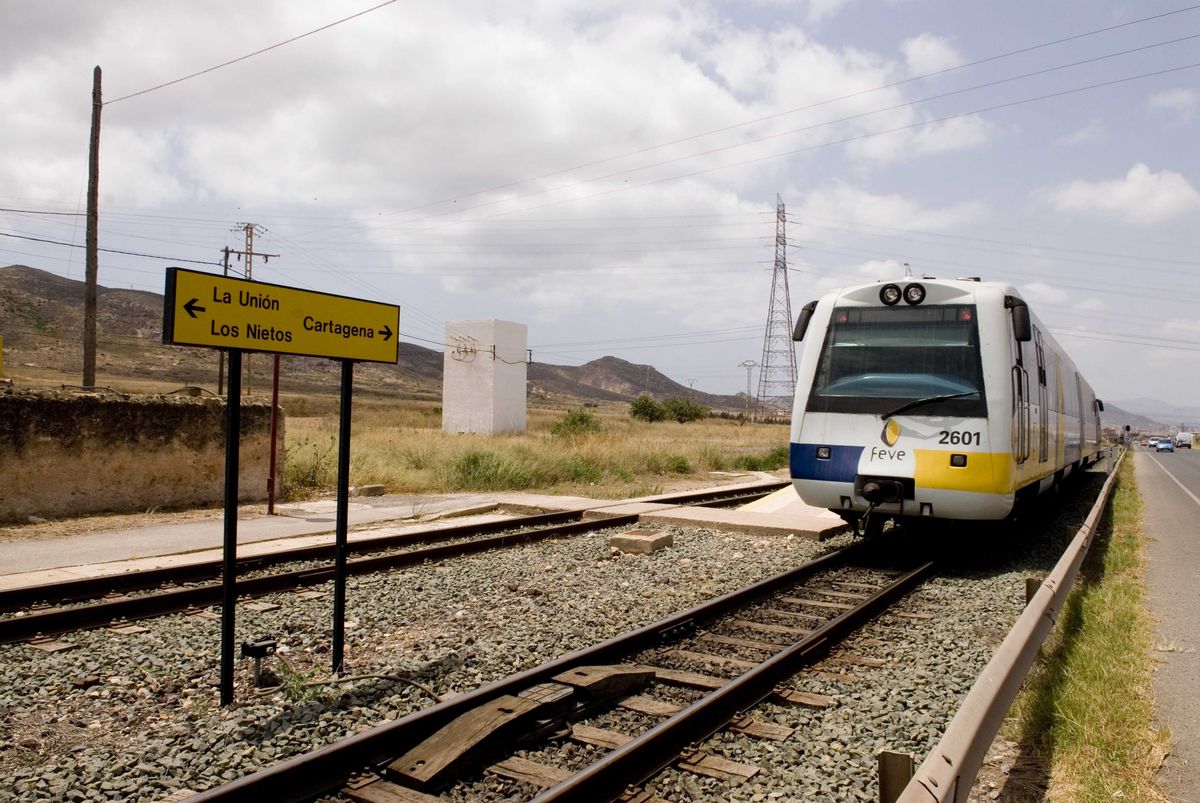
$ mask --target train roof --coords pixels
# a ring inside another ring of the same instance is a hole
[[[937,287],[973,297],[988,296],[998,297],[1009,296],[1024,298],[1019,290],[1009,283],[983,281],[976,277],[945,278],[925,277],[908,277],[885,279],[837,288],[822,295],[821,300],[867,304],[879,303],[878,293],[887,285],[893,285],[902,289],[914,284],[929,288]],[[930,299],[936,303],[952,300],[947,298]]]

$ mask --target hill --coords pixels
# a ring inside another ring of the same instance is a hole
[[[0,337],[4,338],[7,371],[58,382],[65,376],[82,377],[83,282],[22,265],[0,266]],[[211,350],[162,345],[163,295],[151,292],[99,287],[97,291],[97,384],[133,381],[199,385],[216,391],[218,355]],[[528,386],[532,398],[556,404],[624,403],[645,392],[659,399],[671,396],[690,397],[715,409],[745,410],[745,395],[725,396],[695,392],[661,374],[653,366],[633,364],[615,357],[604,357],[576,367],[535,362],[528,367]],[[363,363],[355,368],[355,391],[429,400],[441,400],[443,353],[401,340],[397,366]],[[286,393],[337,392],[339,371],[336,361],[284,356],[281,361],[281,387]],[[260,355],[248,356],[251,388],[260,393],[269,382],[270,360]]]

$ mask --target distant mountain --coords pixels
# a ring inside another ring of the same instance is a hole
[[[695,391],[668,378],[649,365],[636,364],[611,356],[606,356],[579,366],[560,366],[538,363],[529,366],[528,381],[532,391],[597,400],[626,401],[644,393],[658,399],[670,397],[690,398],[709,407],[739,410],[745,409],[745,393],[734,396],[716,395]]]
[[[0,336],[3,340],[10,374],[17,367],[82,375],[83,283],[23,265],[0,266]],[[162,345],[163,295],[150,292],[98,287],[97,292],[97,384],[120,379],[147,379],[215,387],[217,356],[212,350]],[[634,364],[614,357],[604,357],[579,366],[562,366],[536,362],[527,367],[530,396],[553,403],[626,402],[645,392],[660,399],[670,396],[689,397],[714,409],[746,410],[745,395],[725,396],[696,392],[666,377],[651,366]],[[441,399],[443,352],[401,341],[397,366],[362,363],[355,368],[355,389],[426,399]],[[323,391],[336,393],[338,372],[336,361],[285,356],[281,360],[281,386],[286,392]],[[261,390],[269,380],[270,359],[255,355],[249,357],[252,387]]]
[[[1101,422],[1103,427],[1123,431],[1125,425],[1130,426],[1132,431],[1146,433],[1167,431],[1171,426],[1158,419],[1130,412],[1114,403],[1104,401],[1105,409],[1101,414]]]
[[[1156,399],[1144,398],[1138,398],[1131,400],[1114,402],[1114,405],[1125,410],[1133,411],[1137,414],[1169,428],[1184,428],[1190,431],[1197,431],[1200,427],[1200,406],[1178,407]]]

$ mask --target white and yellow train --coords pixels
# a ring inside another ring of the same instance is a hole
[[[886,519],[925,518],[961,520],[997,520],[1007,518],[1019,504],[1038,495],[1097,458],[1101,440],[1099,413],[1104,405],[1012,286],[975,280],[909,279],[844,288],[802,307],[792,339],[803,342],[791,427],[790,468],[795,489],[806,503],[830,509],[869,532],[880,530]]]

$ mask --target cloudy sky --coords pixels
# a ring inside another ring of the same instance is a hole
[[[775,255],[776,195],[786,204],[787,261],[793,311],[833,287],[904,275],[976,276],[1015,283],[1104,399],[1154,397],[1183,406],[1200,399],[1200,191],[1200,7],[1154,0],[754,0],[716,4],[679,0],[497,0],[493,2],[248,0],[0,0],[0,264],[19,263],[82,279],[87,151],[93,67],[103,69],[100,248],[100,284],[162,292],[167,264],[219,271],[222,247],[244,248],[236,223],[260,225],[255,251],[280,255],[253,268],[257,280],[399,304],[404,338],[440,350],[447,320],[495,318],[526,323],[535,361],[575,365],[606,355],[653,365],[680,383],[720,394],[746,389],[745,360],[761,361]]]

